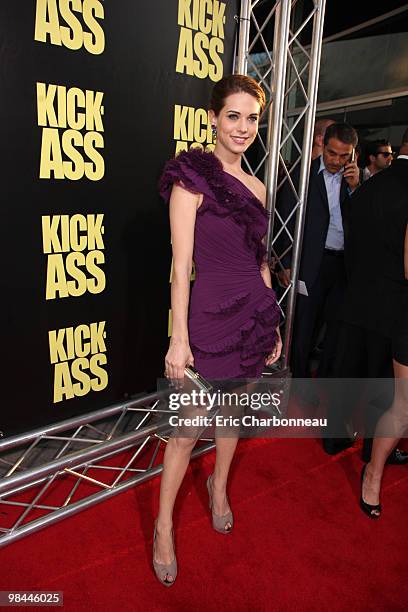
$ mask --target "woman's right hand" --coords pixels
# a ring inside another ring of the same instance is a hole
[[[188,365],[194,366],[194,358],[188,342],[178,341],[171,339],[169,348],[165,358],[165,375],[168,380],[176,386],[180,386],[180,384],[184,379],[184,368]]]

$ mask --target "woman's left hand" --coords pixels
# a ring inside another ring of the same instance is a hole
[[[272,352],[268,355],[265,361],[265,366],[269,366],[276,362],[280,357],[282,349],[282,343],[279,326],[276,328],[277,336],[276,343],[274,348]]]

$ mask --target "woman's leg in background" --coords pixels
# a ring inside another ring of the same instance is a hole
[[[379,503],[381,483],[384,467],[388,457],[408,428],[408,367],[394,360],[393,362],[395,381],[395,391],[393,404],[388,411],[384,413],[377,425],[372,451],[371,460],[367,465],[363,486],[363,498],[365,502],[371,505],[375,505]]]

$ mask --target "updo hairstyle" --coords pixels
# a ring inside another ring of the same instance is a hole
[[[224,106],[226,98],[230,95],[243,92],[248,94],[256,99],[260,106],[260,113],[261,115],[266,105],[266,99],[264,91],[260,85],[252,78],[244,75],[234,74],[236,75],[229,75],[224,77],[214,85],[210,103],[210,108],[217,117]]]

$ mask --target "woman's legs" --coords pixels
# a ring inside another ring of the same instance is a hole
[[[212,512],[218,516],[225,516],[230,510],[226,491],[229,472],[239,438],[240,432],[240,426],[232,424],[230,426],[228,419],[231,418],[240,420],[244,411],[240,405],[240,398],[242,393],[250,393],[251,385],[246,385],[234,387],[229,392],[227,388],[223,398],[229,398],[228,402],[220,407],[220,416],[224,418],[227,424],[216,428],[216,458],[214,470],[212,478],[212,495],[213,499]],[[226,531],[231,530],[232,526],[228,521],[225,526]]]
[[[219,516],[223,516],[230,511],[226,491],[227,480],[231,464],[237,445],[238,437],[216,437],[216,460],[212,480],[213,502],[213,512]],[[227,530],[233,526],[227,523],[226,528]]]
[[[160,491],[159,511],[156,523],[155,559],[158,563],[170,564],[174,557],[174,553],[171,533],[173,524],[172,515],[177,494],[189,464],[191,453],[200,434],[199,430],[192,428],[188,428],[189,437],[184,437],[182,428],[175,437],[170,437],[165,450]],[[239,437],[239,428],[231,427],[229,429],[230,437],[220,437],[216,431],[216,460],[212,479],[213,507],[214,513],[222,517],[230,510],[226,493],[226,486],[231,463],[233,458]],[[183,410],[184,416],[193,417],[203,412],[190,407]],[[228,410],[226,414],[230,415],[232,410]],[[236,412],[237,408],[233,407],[232,412]],[[231,527],[227,522],[226,529]],[[172,576],[166,578],[171,581]]]
[[[155,559],[158,563],[165,564],[170,564],[174,558],[174,552],[171,534],[173,525],[172,518],[175,500],[189,463],[192,450],[196,442],[196,438],[170,437],[167,443],[164,456],[163,467],[160,490],[159,513],[157,518],[156,527]],[[171,582],[173,577],[168,575],[167,580]]]
[[[408,427],[408,367],[394,360],[393,362],[395,381],[395,391],[393,404],[389,410],[382,416],[377,425],[372,451],[371,460],[366,469],[362,492],[363,498],[365,502],[371,505],[377,505],[379,502],[381,482],[385,464],[388,457]],[[380,437],[386,434],[391,437]]]

